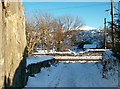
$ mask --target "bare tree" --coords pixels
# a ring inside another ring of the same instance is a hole
[[[53,49],[57,49],[58,51],[61,50],[62,46],[63,43],[66,38],[65,35],[65,31],[68,30],[66,31],[73,29],[82,25],[83,25],[82,21],[77,15],[76,17],[70,16],[63,16],[56,18],[49,13],[43,13],[36,15],[34,19],[34,20],[30,21],[32,22],[28,21],[27,20],[26,25],[27,41],[27,45],[29,54],[32,54],[37,43],[41,43],[40,44],[42,48],[43,49],[47,49],[49,53],[49,50]],[[67,34],[70,35],[72,34]]]
[[[83,23],[80,17],[79,16],[73,17],[75,16],[66,15],[59,17],[59,21],[58,19],[59,23],[60,25],[61,23],[62,29],[69,30],[70,30],[83,25]]]
[[[42,44],[42,48],[45,49],[47,48],[48,52],[51,48],[52,41],[51,37],[52,39],[52,31],[53,27],[52,29],[52,23],[54,19],[54,18],[51,14],[47,13],[41,13],[43,14],[39,14],[36,18],[37,24],[37,28],[39,31],[41,35],[40,36],[40,43]]]
[[[26,22],[26,35],[27,43],[28,53],[30,56],[33,52],[36,45],[38,41],[38,37],[39,37],[37,32],[35,31],[35,27],[33,22]]]
[[[58,21],[58,23],[62,30],[64,30],[64,37],[63,41],[64,39],[64,44],[66,44],[68,45],[67,48],[70,47],[71,47],[72,44],[76,44],[77,43],[77,39],[74,35],[78,33],[74,33],[74,30],[72,33],[72,30],[76,29],[78,27],[82,26],[84,24],[82,20],[79,16],[74,16],[76,17],[69,15],[65,15],[60,17],[59,17],[57,21]],[[67,40],[67,43],[66,42]]]

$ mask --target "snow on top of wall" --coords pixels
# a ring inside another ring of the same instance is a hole
[[[92,60],[97,59],[102,59],[102,56],[55,56],[55,59],[77,59],[75,60],[79,59],[83,60],[81,59],[87,59],[85,60],[90,59],[94,59]]]
[[[27,59],[27,66],[31,64],[32,64],[45,61],[48,60],[52,60],[53,58],[53,56],[29,56]]]

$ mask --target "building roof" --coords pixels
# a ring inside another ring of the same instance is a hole
[[[95,44],[84,44],[83,48],[88,49],[92,48],[96,48],[98,46]]]

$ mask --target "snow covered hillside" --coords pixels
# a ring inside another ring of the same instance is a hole
[[[82,27],[77,27],[66,32],[67,35],[63,43],[63,49],[68,48],[66,47],[67,45],[69,49],[73,47],[74,46],[80,46],[78,47],[79,49],[84,47],[82,46],[85,44],[91,44],[96,45],[96,48],[103,48],[104,46],[104,33],[99,31],[97,28],[86,26],[80,26]]]
[[[83,31],[80,31],[80,32],[77,36],[78,41],[82,43],[84,42],[87,43],[85,42],[90,43],[96,45],[96,48],[101,48],[103,45],[103,39],[104,35],[103,37],[104,34],[102,32],[98,32],[100,31],[96,28],[85,26],[82,27],[77,29],[79,29]],[[84,30],[82,30],[82,29],[83,29]]]

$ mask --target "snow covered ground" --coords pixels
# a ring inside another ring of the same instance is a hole
[[[118,85],[118,80],[117,73],[114,74],[116,75],[111,76],[110,75],[108,79],[103,79],[102,76],[102,66],[100,62],[89,62],[81,63],[77,62],[73,63],[68,63],[63,62],[59,63],[54,66],[52,66],[48,68],[42,69],[42,71],[36,75],[34,76],[36,77],[29,77],[26,87],[117,87]]]
[[[118,85],[118,66],[108,66],[112,64],[108,64],[107,68],[114,67],[113,70],[112,70],[105,72],[104,73],[105,73],[107,77],[105,78],[103,78],[103,70],[102,62],[88,62],[82,61],[74,62],[76,61],[71,62],[68,61],[64,62],[60,62],[48,68],[42,68],[40,73],[36,74],[35,77],[29,77],[26,87],[117,87]],[[109,60],[108,62],[112,63],[114,62],[110,60],[116,58],[112,56],[113,52],[108,49],[89,49],[84,51],[83,52],[83,53],[89,51],[105,51],[104,56],[103,54],[103,61],[107,60],[105,61]],[[28,57],[27,61],[27,65],[32,64],[30,63],[34,63],[41,62],[46,60],[50,60],[52,59],[56,57],[53,56],[37,56],[35,57]],[[99,57],[101,58],[102,56],[95,56],[96,57],[94,58]],[[93,57],[91,56],[87,56],[88,58]],[[64,56],[64,58],[69,58],[66,56]],[[81,56],[81,58],[84,58],[84,56]],[[59,56],[55,56],[57,57],[56,58],[59,58]],[[61,53],[63,52],[58,52]]]

